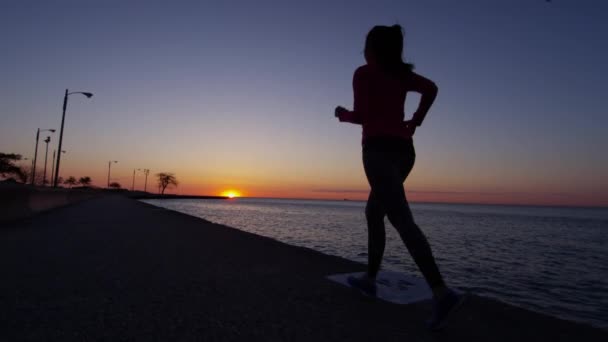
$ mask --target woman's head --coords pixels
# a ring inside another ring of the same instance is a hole
[[[395,25],[391,26],[376,26],[371,29],[366,38],[365,49],[365,55],[366,61],[370,64],[376,64],[384,68],[391,69],[404,65],[402,57],[403,51],[403,32],[400,25]]]

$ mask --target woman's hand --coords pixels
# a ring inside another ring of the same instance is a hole
[[[353,111],[352,111],[340,106],[335,107],[335,111],[334,115],[338,118],[340,122],[347,122],[355,124],[362,124],[361,118],[359,114],[361,114]]]
[[[403,122],[403,129],[406,130],[406,131],[409,136],[413,136],[415,133],[417,126],[414,120],[408,120]]]
[[[335,109],[335,114],[334,112],[335,117],[339,118],[344,114],[349,112],[350,111],[345,108],[340,106],[337,106]]]

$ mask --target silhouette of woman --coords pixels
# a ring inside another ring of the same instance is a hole
[[[356,70],[353,77],[354,105],[353,112],[339,106],[335,110],[335,115],[342,122],[348,122],[362,125],[363,164],[366,176],[371,188],[365,211],[368,230],[368,272],[362,277],[349,277],[348,282],[368,295],[376,296],[375,279],[379,271],[385,247],[385,234],[384,215],[388,216],[390,223],[396,228],[408,250],[432,290],[434,299],[434,310],[428,327],[436,331],[444,326],[448,317],[462,302],[463,298],[447,287],[437,266],[427,239],[415,222],[406,199],[403,183],[412,169],[415,161],[415,152],[412,138],[417,128],[421,125],[437,94],[437,87],[432,81],[413,72],[413,65],[402,62],[403,34],[400,25],[389,26],[375,26],[367,35],[365,46],[365,58],[367,63]],[[411,120],[404,121],[404,103],[408,91],[421,93],[420,103]]]

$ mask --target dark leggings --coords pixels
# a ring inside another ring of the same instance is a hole
[[[363,162],[366,175],[371,188],[366,208],[366,214],[368,229],[368,274],[373,277],[377,275],[381,264],[385,247],[385,233],[384,216],[387,215],[390,222],[397,230],[412,257],[431,288],[436,288],[445,284],[436,264],[428,241],[414,220],[405,195],[403,184],[413,167],[415,159],[415,152],[412,140],[395,142],[373,141],[365,144],[363,150]]]

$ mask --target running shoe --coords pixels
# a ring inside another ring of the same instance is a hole
[[[458,295],[454,290],[449,289],[447,294],[440,300],[435,300],[433,304],[433,312],[431,320],[427,322],[428,328],[433,331],[437,331],[443,329],[446,325],[448,320],[461,306],[465,299],[465,295]]]

